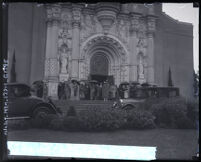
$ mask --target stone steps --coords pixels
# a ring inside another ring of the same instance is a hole
[[[89,108],[111,108],[114,102],[115,101],[111,101],[95,100],[81,100],[77,101],[63,100],[55,100],[53,101],[57,107],[60,107],[63,112],[66,113],[70,106],[74,106],[76,110],[83,110]]]

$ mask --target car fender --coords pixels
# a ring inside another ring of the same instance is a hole
[[[31,115],[32,116],[33,116],[33,112],[36,111],[41,107],[47,107],[50,111],[52,113],[57,114],[57,111],[54,107],[54,106],[48,103],[39,103],[35,105],[32,110]]]
[[[127,106],[131,106],[135,108],[136,108],[136,105],[130,104],[132,103],[128,103],[122,106],[122,110],[123,109]]]

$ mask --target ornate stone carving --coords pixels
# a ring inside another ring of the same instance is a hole
[[[50,72],[49,76],[57,76],[58,72],[57,74],[58,70],[58,63],[57,58],[50,58],[49,61],[49,74]]]
[[[126,20],[120,19],[118,23],[118,29],[117,27],[118,36],[125,42],[127,42],[128,36],[128,28],[126,27],[128,27],[126,23],[128,22],[124,21]]]
[[[79,6],[74,6],[72,10],[73,23],[72,21],[73,24],[73,27],[79,27],[81,18],[81,7]]]
[[[60,22],[61,14],[61,6],[57,4],[53,4],[55,5],[46,5],[46,10],[47,22],[53,22],[53,25],[58,23],[59,20]],[[47,24],[50,25],[50,23]]]
[[[140,15],[138,14],[136,14],[132,13],[131,18],[130,32],[132,33],[138,31],[139,27],[139,19]]]
[[[148,16],[147,19],[147,23],[148,33],[154,33],[156,29],[156,17],[154,16]]]
[[[121,7],[116,4],[103,3],[99,3],[99,5],[97,7],[97,18],[98,20],[101,24],[103,28],[103,32],[106,33],[108,33],[116,18],[117,11],[118,13],[120,9],[120,8]]]
[[[48,77],[49,75],[49,59],[45,59],[45,77]]]
[[[88,15],[84,15],[82,16],[81,25],[81,34],[80,32],[81,38],[80,37],[81,41],[81,42],[87,38],[88,37],[95,33],[96,28],[95,27],[95,23],[93,18],[95,17],[92,15],[86,14]]]

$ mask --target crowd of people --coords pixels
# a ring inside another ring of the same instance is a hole
[[[103,83],[95,81],[81,81],[79,82],[75,80],[70,81],[60,82],[58,86],[58,98],[61,99],[66,100],[64,99],[90,100],[102,100],[106,101],[108,100],[112,100],[116,98],[118,94],[117,89],[118,89],[116,85],[112,84],[111,84],[107,81],[103,82]]]
[[[141,85],[138,83],[122,83],[118,86],[107,81],[107,80],[103,82],[99,82],[94,80],[88,81],[90,80],[80,81],[74,80],[70,80],[68,81],[60,82],[58,85],[58,99],[61,100],[103,100],[105,101],[110,100],[114,100],[118,98],[131,98],[142,97],[146,97],[146,95],[145,91],[139,91],[138,87]],[[42,82],[43,81],[39,82],[39,81],[33,84],[35,91],[36,96],[45,98],[43,97],[47,96],[47,85]]]

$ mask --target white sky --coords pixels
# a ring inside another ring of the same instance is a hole
[[[193,41],[194,47],[193,45],[194,59],[194,68],[197,73],[199,66],[199,29],[198,31],[199,27],[199,9],[193,7],[193,3],[163,3],[163,11],[167,14],[175,19],[179,20],[180,21],[192,23],[194,27],[193,28],[194,32],[193,30],[194,39]]]

